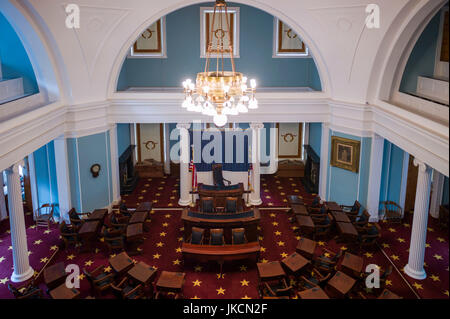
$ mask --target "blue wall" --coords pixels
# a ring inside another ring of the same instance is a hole
[[[130,124],[117,124],[117,136],[118,150],[118,154],[119,156],[129,147],[131,143],[130,128]]]
[[[309,145],[311,146],[318,156],[320,156],[321,150],[321,142],[322,124],[320,123],[310,123],[309,126]]]
[[[400,193],[402,181],[403,159],[404,155],[404,151],[395,145],[386,140],[384,142],[383,159],[382,172],[380,190],[380,201],[393,201],[400,204]]]
[[[111,173],[110,150],[109,131],[79,138],[72,138],[67,140],[68,148],[69,174],[71,189],[72,206],[76,208],[79,212],[87,212],[99,208],[107,207],[113,200],[112,196]],[[96,178],[93,177],[90,171],[90,167],[96,163],[100,164],[101,168],[100,175]]]
[[[14,78],[23,77],[24,94],[34,94],[39,92],[39,91],[36,79],[31,63],[19,37],[4,16],[0,12],[0,58],[3,78]]]
[[[416,92],[417,84],[417,76],[433,76],[434,72],[436,50],[437,46],[437,40],[439,32],[440,16],[441,12],[439,11],[431,20],[417,41],[413,49],[406,65],[400,86],[400,92]]]
[[[329,150],[330,158],[331,160],[331,136],[337,136],[359,141],[361,142],[360,153],[360,160],[358,173],[328,165],[327,186],[327,200],[334,201],[340,204],[347,205],[352,205],[356,199],[366,208],[367,203],[368,183],[370,164],[371,138],[354,136],[330,130]]]
[[[185,7],[166,16],[167,48],[167,59],[147,58],[126,58],[118,80],[118,91],[123,90],[130,86],[145,87],[181,87],[181,82],[188,78],[195,79],[196,73],[204,69],[205,59],[200,58],[200,7],[206,4]],[[250,78],[256,78],[259,87],[279,87],[308,86],[316,90],[321,90],[320,80],[316,66],[312,58],[272,58],[273,50],[273,16],[255,8],[243,5],[229,3],[229,6],[240,6],[240,58],[235,59],[236,66],[239,71],[244,73]]]
[[[39,207],[47,203],[55,204],[55,216],[59,216],[59,210],[58,203],[59,203],[56,171],[55,156],[54,144],[53,141],[43,146],[33,153],[35,169],[38,203]]]

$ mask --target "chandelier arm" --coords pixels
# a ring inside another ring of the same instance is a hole
[[[230,30],[230,23],[229,23],[227,6],[225,3],[225,10],[226,20],[228,31],[229,43],[230,55],[230,59],[232,68],[233,76],[235,75],[235,67],[233,53],[233,47],[231,39],[232,36]]]
[[[217,4],[215,4],[214,7],[213,16],[210,33],[209,36],[210,39],[209,42],[207,49],[206,55],[205,72],[206,73],[209,71],[210,57],[212,49],[212,36],[213,32],[212,32],[214,27],[215,21],[216,12]],[[209,24],[209,20],[208,18],[208,22]]]

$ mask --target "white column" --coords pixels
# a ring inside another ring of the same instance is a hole
[[[113,203],[116,204],[120,203],[121,196],[120,195],[120,188],[119,165],[118,143],[117,138],[117,125],[115,124],[109,129],[110,143],[110,147],[111,169],[111,176],[112,182],[111,180],[113,195]]]
[[[3,173],[4,172],[0,171],[0,221],[5,219],[7,216],[6,204],[4,191],[3,184]]]
[[[379,218],[378,214],[379,208],[380,188],[381,184],[382,166],[383,158],[384,140],[380,135],[374,134],[372,138],[371,150],[370,161],[370,168],[368,186],[367,209],[371,215],[370,220],[372,222],[376,222]]]
[[[165,174],[170,175],[170,136],[169,125],[168,123],[164,123],[164,149],[164,170]]]
[[[433,170],[432,194],[431,196],[430,211],[431,216],[435,218],[439,218],[439,211],[442,200],[443,193],[444,179],[444,175],[437,171],[438,170]]]
[[[416,158],[414,161],[414,165],[418,166],[418,176],[416,193],[412,228],[408,263],[404,268],[405,273],[412,278],[420,280],[426,278],[426,274],[423,266],[424,262],[425,249],[427,230],[428,213],[431,178],[431,169],[423,162]]]
[[[260,141],[261,129],[265,126],[261,123],[251,123],[250,126],[252,130],[252,151],[251,160],[253,169],[252,184],[253,190],[250,196],[250,205],[254,205],[256,206],[262,204],[262,201],[260,195]]]
[[[179,205],[183,206],[187,206],[191,204],[191,198],[190,194],[191,188],[191,183],[189,169],[189,165],[190,157],[189,159],[190,149],[190,141],[189,132],[190,124],[186,123],[180,123],[176,125],[180,132],[180,192]]]
[[[136,149],[134,150],[133,163],[133,167],[135,166],[138,158],[137,147],[137,136],[136,123],[130,123],[130,144],[132,145],[136,145]]]
[[[327,178],[329,158],[329,140],[330,136],[329,123],[322,123],[321,142],[320,166],[319,187],[319,195],[322,200],[327,200]]]
[[[8,201],[10,216],[11,241],[14,269],[11,278],[11,282],[22,282],[28,280],[34,274],[34,270],[30,267],[28,253],[26,231],[21,189],[19,171],[19,164],[17,163],[6,170],[8,193]]]
[[[399,200],[399,204],[401,208],[402,206],[403,212],[404,215],[405,204],[406,198],[406,194],[408,178],[409,162],[409,158],[410,156],[408,152],[404,152],[403,156],[402,171],[402,177],[400,191]]]
[[[58,196],[59,204],[60,217],[60,221],[64,220],[69,222],[68,212],[72,207],[70,194],[71,194],[70,186],[69,171],[68,159],[67,154],[67,145],[65,137],[61,136],[54,140],[55,158],[55,163],[57,179]]]

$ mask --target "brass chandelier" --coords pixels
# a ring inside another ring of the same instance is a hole
[[[224,126],[227,122],[227,115],[235,115],[248,112],[248,109],[254,109],[258,108],[258,103],[255,97],[256,80],[250,80],[250,88],[247,84],[247,78],[241,73],[235,71],[235,66],[233,56],[233,43],[231,39],[230,24],[227,6],[224,0],[216,0],[213,13],[212,22],[210,29],[209,40],[206,52],[206,59],[204,71],[197,74],[195,85],[189,78],[183,82],[185,98],[181,106],[189,111],[199,112],[205,115],[213,116],[214,124],[219,127]],[[230,56],[231,71],[224,71],[224,57],[228,52]],[[216,71],[210,71],[210,58],[213,53],[216,53]],[[224,39],[226,32],[228,35],[228,48],[225,47]],[[213,36],[217,37],[217,43],[215,51],[213,48]],[[216,20],[218,24],[216,30],[215,27]],[[224,20],[227,28],[225,31]],[[225,12],[225,19],[222,18]]]

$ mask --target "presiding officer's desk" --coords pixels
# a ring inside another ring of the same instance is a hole
[[[226,186],[221,188],[216,186],[199,183],[197,192],[200,198],[205,197],[210,197],[214,198],[215,203],[216,207],[225,207],[226,197],[234,197],[238,199],[238,210],[242,210],[244,206],[243,199],[243,194],[247,192],[244,189],[243,183],[239,183],[234,185]]]
[[[185,241],[190,238],[192,227],[199,227],[205,229],[205,233],[204,235],[205,239],[209,238],[209,229],[218,228],[224,228],[224,233],[225,243],[230,244],[232,236],[231,233],[233,228],[244,228],[246,237],[248,242],[258,241],[258,228],[260,221],[260,213],[257,207],[244,212],[232,213],[203,213],[192,211],[188,208],[184,208],[181,219],[182,219],[184,227],[184,237]]]

